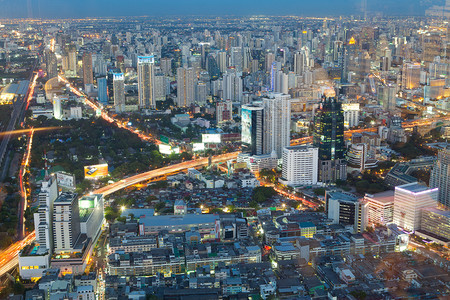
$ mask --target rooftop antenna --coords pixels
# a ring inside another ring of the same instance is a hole
[[[46,154],[46,150],[44,150],[44,163],[45,179],[47,180],[49,178],[48,165],[48,160]]]

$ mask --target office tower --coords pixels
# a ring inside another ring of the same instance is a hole
[[[47,77],[50,79],[55,77],[58,76],[57,63],[57,59],[56,54],[49,49],[48,48],[45,52],[46,67]]]
[[[357,70],[357,74],[359,78],[359,80],[363,81],[366,76],[370,73],[370,67],[371,59],[369,53],[366,51],[362,52],[360,52],[358,56]]]
[[[227,100],[231,100],[233,102],[241,102],[243,95],[243,81],[241,77],[242,73],[237,71],[233,68],[228,68],[226,73],[223,76],[223,82],[222,86],[223,90],[223,99]]]
[[[218,125],[224,122],[230,121],[233,119],[232,116],[232,103],[229,99],[224,101],[218,101],[216,104],[216,121],[217,125]]]
[[[445,207],[446,209],[450,209],[450,148],[448,147],[442,150],[438,153],[436,161],[431,172],[430,181],[430,187],[435,188],[439,188],[439,203]]]
[[[319,148],[319,180],[324,183],[333,182],[339,179],[346,179],[346,163],[344,157],[345,146],[344,139],[344,117],[341,103],[334,98],[326,98],[324,97],[321,102],[318,110],[314,119],[313,145]]]
[[[53,227],[54,247],[55,253],[70,252],[72,251],[80,234],[80,224],[79,209],[78,196],[76,193],[66,192],[62,192],[54,202],[53,209]]]
[[[385,225],[393,221],[394,205],[394,191],[386,191],[381,193],[371,194],[365,194],[364,200],[368,205],[368,226],[377,225]]]
[[[105,106],[108,105],[107,83],[107,79],[106,77],[102,77],[97,79],[98,91],[98,101]]]
[[[288,95],[277,93],[273,93],[262,99],[264,107],[264,139],[263,148],[264,154],[272,154],[272,152],[276,153],[277,157],[281,159],[283,148],[290,145],[290,135],[291,113],[291,102],[290,95]]]
[[[199,81],[195,86],[195,104],[199,106],[205,106],[207,101],[207,88],[206,83]]]
[[[201,50],[201,65],[202,69],[206,69],[206,64],[207,56],[209,52],[210,44],[208,43],[199,43]]]
[[[85,89],[86,89],[86,85],[91,84],[93,84],[93,66],[92,57],[91,53],[84,53],[82,57],[83,75],[83,80]]]
[[[195,77],[194,68],[189,68],[181,67],[177,69],[177,103],[178,107],[186,107],[190,106],[194,103],[195,99]]]
[[[218,60],[218,66],[221,73],[225,73],[227,69],[228,65],[227,64],[227,55],[226,51],[219,51],[218,53],[218,57],[217,62]]]
[[[344,117],[344,127],[348,129],[359,125],[360,104],[358,103],[343,103],[342,106]]]
[[[403,63],[402,74],[402,88],[407,90],[419,88],[420,86],[420,70],[421,68],[420,63],[415,63],[405,62]]]
[[[53,99],[53,114],[54,118],[58,120],[62,120],[63,115],[62,110],[61,98],[55,96]]]
[[[438,203],[438,199],[439,193],[438,188],[429,188],[416,182],[395,187],[394,204],[394,211],[393,222],[398,226],[409,231],[413,231],[420,229],[420,225],[422,210],[422,208],[429,207],[436,207]]]
[[[331,192],[326,191],[325,198],[326,204],[325,206],[328,219],[332,220],[332,224],[339,224],[347,226],[353,226],[354,232],[363,232],[368,224],[368,204],[363,201],[360,201],[355,195],[348,193],[344,192],[330,191]]]
[[[378,99],[382,105],[384,110],[388,112],[391,112],[396,106],[396,87],[394,86],[384,86],[380,85],[379,87],[378,85],[378,91],[377,95]]]
[[[282,93],[287,94],[289,90],[289,76],[282,71],[276,71],[274,75],[274,87],[273,91],[277,93]]]
[[[442,210],[437,208],[431,207],[423,208],[422,211],[420,230],[415,233],[423,237],[443,244],[447,243],[450,239],[450,210]]]
[[[140,108],[155,108],[154,91],[154,56],[138,56],[138,86],[139,104]]]
[[[172,58],[161,58],[160,63],[161,67],[161,71],[162,71],[164,75],[168,76],[172,76]]]
[[[443,39],[440,33],[427,33],[423,35],[422,40],[422,60],[425,64],[426,67],[428,67],[429,63],[433,62],[434,58],[442,55],[443,43]]]
[[[246,105],[243,105],[241,109],[241,125],[242,127],[241,138],[243,146],[247,148],[251,155],[259,155],[263,154],[263,145],[264,133],[263,129],[264,123],[264,108],[262,105],[254,104],[250,104]]]
[[[354,168],[358,168],[362,172],[367,169],[376,168],[377,164],[377,160],[374,159],[374,155],[369,150],[370,146],[366,143],[355,143],[350,146],[346,154],[348,166]]]
[[[53,204],[58,196],[58,190],[57,181],[55,175],[51,175],[46,177],[42,183],[41,190],[38,196],[39,205],[38,210],[34,215],[34,220],[36,235],[36,240],[42,248],[48,249],[50,253],[52,253],[53,245],[53,236],[52,232],[53,228]]]
[[[283,158],[282,173],[282,184],[293,186],[298,185],[308,185],[317,184],[318,180],[318,148],[310,146],[288,146],[288,147],[283,148],[282,160]]]
[[[125,111],[125,93],[124,74],[122,73],[114,73],[113,76],[113,83],[114,103],[116,113],[121,113]]]

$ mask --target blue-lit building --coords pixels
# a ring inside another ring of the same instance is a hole
[[[101,104],[106,105],[108,105],[108,96],[107,85],[107,81],[106,77],[102,77],[97,79],[98,87],[98,100]]]

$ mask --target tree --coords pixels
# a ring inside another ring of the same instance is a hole
[[[166,205],[165,206],[165,202],[158,202],[155,206],[155,208],[154,206],[156,212],[158,212],[163,209],[164,209]]]
[[[314,194],[318,196],[325,196],[326,191],[325,188],[315,188],[317,189],[313,189]]]

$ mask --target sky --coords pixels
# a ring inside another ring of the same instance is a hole
[[[50,18],[90,17],[160,15],[158,16],[179,15],[255,15],[259,14],[272,15],[292,15],[309,16],[344,15],[361,14],[361,0],[208,0],[121,0],[0,0],[0,17],[25,17],[30,16],[35,17]],[[425,7],[431,4],[441,4],[444,0],[367,0],[368,6],[368,11],[379,12],[389,15],[423,15]]]

